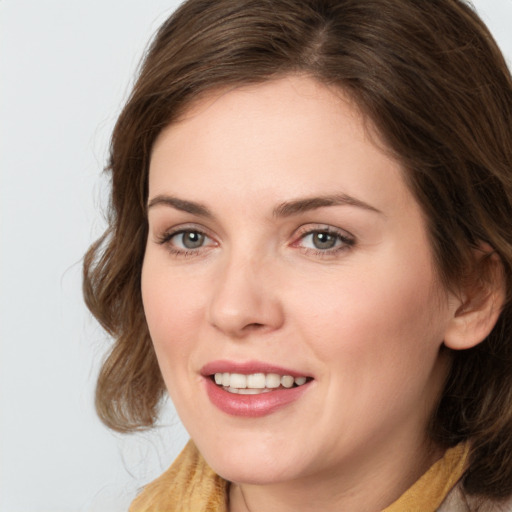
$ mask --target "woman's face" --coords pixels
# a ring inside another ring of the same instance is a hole
[[[149,179],[149,232],[142,275],[142,289],[145,314],[164,380],[182,421],[209,464],[222,476],[233,481],[261,484],[335,475],[356,478],[392,461],[409,460],[422,452],[428,419],[445,377],[446,361],[439,355],[445,330],[454,313],[452,303],[437,280],[424,221],[419,206],[404,183],[401,166],[374,144],[356,107],[338,90],[329,89],[307,77],[293,76],[212,95],[196,104],[182,120],[163,131],[153,149]]]

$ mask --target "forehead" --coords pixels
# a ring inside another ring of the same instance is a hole
[[[356,124],[361,124],[361,134],[375,145],[387,152],[386,146],[369,117],[363,114],[357,103],[349,93],[338,86],[325,84],[305,74],[290,74],[254,84],[219,87],[202,92],[177,110],[175,120],[162,130],[152,146],[153,153],[163,138],[169,139],[169,132],[176,132],[187,126],[197,132],[197,122],[204,126],[211,120],[218,122],[222,116],[230,123],[246,120],[256,127],[255,121],[263,120],[269,124],[278,120],[282,122],[289,120],[289,129],[297,125],[295,121],[300,117],[310,123],[314,119],[321,122],[325,129],[337,129],[332,123],[333,115],[324,115],[328,112],[333,114],[333,106],[343,107],[343,116],[352,118]],[[296,103],[300,99],[300,106]]]
[[[296,103],[295,95],[305,102],[323,104],[331,111],[334,105],[345,105],[345,115],[350,111],[353,118],[361,122],[366,137],[384,152],[392,154],[388,145],[364,107],[358,99],[356,94],[340,86],[323,82],[305,73],[290,73],[252,84],[243,84],[214,87],[198,94],[177,109],[173,122],[161,132],[160,136],[168,129],[173,127],[216,108],[224,109],[229,104],[242,104],[246,106],[250,104],[250,96],[259,97],[262,107],[265,100],[276,99],[282,109],[274,110],[277,115],[284,114],[289,116],[290,112],[287,107]],[[323,121],[328,122],[327,116]]]
[[[238,193],[253,197],[257,191],[268,196],[309,195],[314,191],[332,193],[334,187],[342,188],[341,192],[352,195],[363,194],[377,200],[391,196],[396,200],[405,193],[401,166],[383,149],[375,131],[367,121],[350,97],[338,88],[328,87],[306,76],[289,76],[260,84],[210,92],[191,104],[178,121],[167,127],[160,135],[154,145],[150,168],[150,194],[169,193],[176,190],[189,196],[208,195],[217,184],[227,184]]]

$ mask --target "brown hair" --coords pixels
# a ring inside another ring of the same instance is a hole
[[[497,324],[489,337],[473,349],[453,353],[453,366],[432,421],[431,437],[449,446],[470,438],[473,448],[464,483],[466,491],[497,498],[512,494],[512,178],[512,82],[506,63],[488,30],[469,5],[459,0],[188,0],[162,25],[144,59],[137,82],[113,132],[108,170],[113,181],[108,230],[89,250],[84,261],[84,295],[88,307],[115,341],[99,375],[96,397],[97,411],[107,426],[122,432],[150,426],[155,422],[164,387],[145,321],[140,290],[140,278],[147,234],[146,210],[148,170],[152,146],[162,129],[174,121],[199,94],[215,88],[260,82],[291,73],[304,73],[347,91],[373,123],[407,171],[406,178],[425,214],[438,271],[447,287],[465,280],[473,263],[474,248],[485,241],[501,257],[508,296]]]

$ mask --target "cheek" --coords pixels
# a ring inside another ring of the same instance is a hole
[[[175,406],[181,413],[188,411],[187,404],[194,403],[197,399],[189,381],[190,373],[191,356],[198,345],[198,331],[200,323],[199,312],[204,295],[198,291],[197,283],[192,282],[179,273],[171,272],[165,264],[153,265],[154,261],[148,257],[144,264],[141,282],[143,303],[146,319],[158,362],[166,387]]]
[[[416,368],[422,368],[434,363],[443,338],[445,324],[429,259],[418,254],[415,261],[389,259],[393,264],[387,263],[383,254],[378,265],[362,265],[346,270],[340,278],[316,283],[310,280],[303,289],[294,289],[290,296],[295,304],[296,320],[300,325],[300,331],[306,333],[309,340],[313,340],[315,352],[320,359],[333,361],[345,370],[365,365],[372,366],[367,375],[400,375],[403,379],[413,378]]]
[[[187,279],[186,275],[169,271],[165,264],[160,263],[149,255],[144,262],[141,282],[143,305],[149,330],[161,368],[166,368],[170,365],[179,366],[179,360],[186,349],[193,346],[190,342],[197,330],[198,322],[198,313],[202,308],[204,296],[198,289],[197,282]]]
[[[306,298],[295,292],[299,336],[306,339],[315,359],[323,362],[321,380],[326,383],[324,389],[325,403],[318,416],[327,424],[344,424],[349,435],[357,437],[359,428],[376,429],[383,435],[399,423],[412,421],[422,410],[429,411],[438,394],[442,376],[438,371],[439,349],[442,342],[443,324],[435,319],[438,302],[431,288],[430,278],[419,275],[403,275],[403,279],[379,279],[367,272],[365,277],[345,275],[342,286],[333,287],[320,299],[310,296],[307,307],[301,306]],[[350,426],[345,425],[345,418],[351,418]],[[424,407],[417,407],[422,402]]]

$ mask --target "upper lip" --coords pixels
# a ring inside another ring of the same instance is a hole
[[[239,362],[224,360],[217,360],[205,364],[201,369],[201,375],[208,376],[218,373],[237,373],[241,374],[268,373],[273,373],[281,375],[289,375],[293,377],[310,377],[307,373],[287,368],[266,362],[258,361],[253,361]]]

